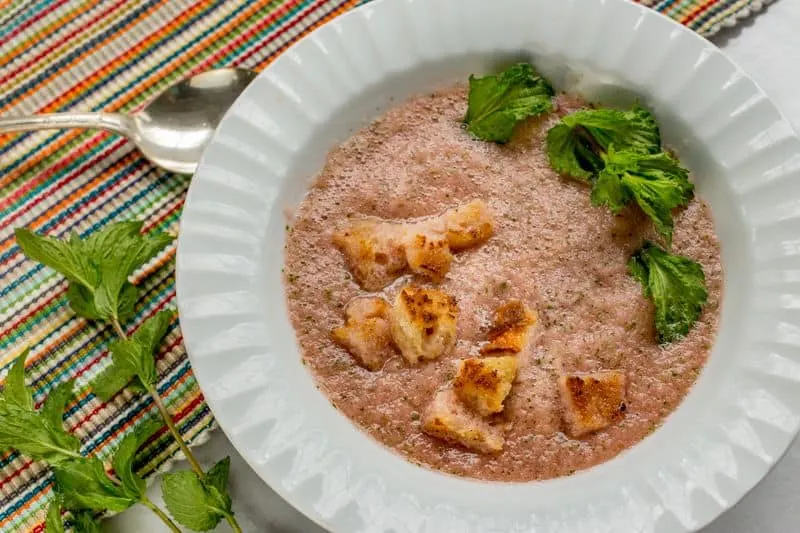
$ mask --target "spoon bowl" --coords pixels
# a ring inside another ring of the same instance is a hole
[[[137,145],[145,157],[165,170],[183,174],[190,174],[194,172],[202,154],[224,114],[256,75],[255,71],[239,68],[224,68],[204,72],[177,83],[159,95],[140,111],[129,115],[114,113],[65,113],[45,114],[26,117],[0,119],[0,133],[44,129],[77,128],[97,128],[112,131],[125,136]]]

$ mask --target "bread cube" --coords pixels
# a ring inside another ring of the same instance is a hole
[[[489,342],[481,347],[480,353],[487,355],[505,353],[520,353],[526,345],[529,335],[529,331],[536,323],[537,315],[518,300],[510,300],[495,311],[494,321],[488,335]]]
[[[455,251],[472,247],[481,244],[490,238],[494,230],[494,223],[490,210],[483,200],[474,200],[466,204],[454,208],[447,211],[444,216],[447,232],[447,241],[451,249]]]
[[[407,361],[412,364],[416,364],[423,360],[435,359],[449,352],[456,343],[456,322],[458,311],[455,299],[438,289],[426,288],[415,285],[410,285],[403,288],[398,295],[390,312],[390,321],[393,340]]]
[[[435,219],[408,225],[406,231],[405,246],[406,260],[411,271],[428,278],[435,283],[441,283],[449,271],[453,257],[441,222]]]
[[[436,393],[423,418],[422,430],[427,434],[450,443],[459,444],[470,450],[483,453],[495,454],[503,450],[504,440],[501,429],[491,425],[477,414],[468,410],[464,405],[459,402],[453,389],[449,388]]]
[[[336,343],[350,352],[362,366],[372,371],[379,370],[388,358],[395,354],[395,350],[388,315],[390,308],[389,304],[384,299],[376,297],[360,297],[350,301],[345,309],[346,321],[344,326],[332,330],[331,334],[333,339]]]
[[[504,407],[503,403],[510,391],[517,372],[518,364],[516,356],[502,356],[498,357],[472,358],[459,361],[457,365],[457,373],[453,383],[453,387],[457,395],[463,403],[481,415],[486,416],[501,412]]]
[[[384,288],[397,278],[406,267],[407,263],[403,240],[404,234],[401,225],[375,219],[363,219],[350,222],[346,227],[334,233],[332,239],[335,246],[341,250],[355,279],[361,287],[369,291],[376,291]]]
[[[570,374],[559,377],[559,387],[563,408],[563,413],[569,435],[573,437],[580,437],[605,428],[623,418],[626,410],[626,376],[621,371],[605,371],[585,374]]]

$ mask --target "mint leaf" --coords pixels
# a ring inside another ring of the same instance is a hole
[[[509,140],[517,123],[528,117],[537,116],[552,109],[553,90],[549,83],[537,73],[532,65],[520,62],[499,74],[478,78],[470,75],[469,84],[468,108],[464,121],[470,134],[482,140],[503,143]]]
[[[580,110],[563,117],[562,122],[574,130],[579,127],[584,129],[591,137],[596,144],[606,152],[612,145],[619,150],[630,150],[642,153],[658,153],[661,149],[660,133],[656,120],[650,112],[636,105],[633,109],[626,111],[604,108],[600,109]]]
[[[68,506],[80,509],[99,510],[108,510],[114,512],[121,512],[139,501],[138,495],[131,494],[122,486],[116,485],[106,473],[104,465],[98,458],[87,458],[75,459],[53,466],[56,482],[63,497]]]
[[[123,389],[127,387],[137,392],[146,392],[146,390],[135,378],[135,374],[132,370],[118,368],[112,363],[109,367],[100,372],[90,383],[94,394],[104,402],[108,402]]]
[[[73,385],[72,381],[61,384],[52,391],[45,401],[41,410],[35,412],[32,396],[24,381],[25,361],[29,351],[26,349],[15,361],[7,376],[5,385],[0,400],[0,448],[15,448],[20,452],[36,460],[43,460],[55,465],[70,458],[79,457],[80,441],[65,431],[63,425],[63,413],[65,404],[71,393]]]
[[[87,239],[85,246],[93,261],[99,268],[101,275],[100,283],[95,293],[94,302],[101,316],[123,321],[132,316],[137,294],[135,287],[127,281],[134,271],[147,262],[172,241],[172,237],[166,233],[146,237],[140,234],[143,223],[139,221],[128,221],[114,224]]]
[[[226,457],[214,464],[212,467],[206,474],[206,484],[214,487],[222,494],[227,494],[227,486],[230,468],[230,457]]]
[[[66,277],[71,283],[75,283],[88,288],[93,288],[98,284],[99,274],[97,269],[81,245],[81,240],[74,232],[68,240],[61,240],[50,237],[36,235],[25,228],[16,228],[15,232],[16,240],[26,256],[32,259],[52,268]]]
[[[29,348],[26,348],[15,360],[7,374],[0,401],[13,405],[25,410],[33,410],[33,399],[30,391],[26,388],[24,380],[25,362],[29,353]]]
[[[233,514],[231,508],[231,500],[227,493],[227,480],[229,468],[229,458],[225,458],[211,468],[203,482],[194,472],[188,471],[174,472],[166,474],[162,477],[162,495],[169,511],[175,520],[184,526],[195,531],[207,531],[212,529],[224,518]]]
[[[114,258],[118,253],[116,247],[120,244],[136,238],[140,235],[143,224],[140,220],[117,222],[109,225],[100,230],[89,235],[83,240],[82,244],[87,254],[89,254],[97,264],[105,260]]]
[[[70,283],[66,295],[72,309],[77,315],[92,320],[100,321],[105,319],[97,308],[94,301],[94,291],[78,284]]]
[[[46,422],[55,428],[63,428],[63,416],[66,405],[72,395],[74,386],[74,380],[69,380],[58,385],[50,392],[41,408],[39,412]]]
[[[112,464],[115,473],[121,482],[123,491],[129,496],[133,498],[140,499],[145,493],[146,487],[145,480],[136,474],[133,469],[133,464],[136,452],[162,425],[157,422],[152,420],[136,427],[133,432],[124,438],[115,452],[112,460]]]
[[[78,510],[69,511],[71,516],[70,522],[74,533],[102,533],[102,529],[90,512]],[[61,498],[55,498],[48,507],[45,526],[45,533],[65,533],[64,522],[62,516]]]
[[[66,432],[63,426],[63,409],[73,387],[72,381],[61,384],[53,390],[46,400],[41,410],[33,411],[32,399],[29,404],[25,398],[30,398],[30,392],[22,385],[22,389],[17,388],[24,377],[20,374],[27,351],[17,359],[12,380],[12,390],[4,392],[0,400],[0,448],[14,448],[33,459],[45,461],[52,465],[59,464],[69,459],[79,457],[80,441],[72,435]],[[11,391],[10,400],[5,396]]]
[[[671,242],[674,223],[672,217],[671,210],[677,207],[686,205],[693,196],[694,185],[688,180],[689,172],[676,160],[666,153],[652,154],[645,154],[629,151],[621,151],[611,148],[605,157],[605,166],[592,188],[592,203],[597,206],[606,205],[615,213],[619,212],[632,198],[653,222],[657,231],[667,243]]]
[[[219,461],[206,473],[204,485],[216,504],[216,507],[224,510],[226,515],[233,515],[232,506],[232,501],[228,493],[228,486],[227,488],[230,466],[230,457],[225,457]]]
[[[119,320],[123,322],[127,320],[135,314],[135,306],[138,299],[138,288],[127,281],[122,284],[117,300],[115,304],[109,304],[109,306],[116,304]],[[106,297],[105,292],[101,292],[101,299]]]
[[[141,235],[143,221],[125,221],[112,224],[102,230],[87,237],[85,247],[96,263],[101,266],[108,263],[115,267],[121,265],[125,267],[119,270],[127,270],[129,274],[125,278],[147,262],[172,241],[174,237],[166,233],[154,234],[146,236]]]
[[[617,214],[632,200],[631,192],[624,186],[620,178],[612,172],[602,171],[592,186],[591,199],[593,205],[598,206],[604,205],[608,206],[612,213]]]
[[[64,275],[71,282],[67,295],[74,311],[81,316],[94,320],[123,321],[132,316],[138,291],[128,280],[135,270],[151,259],[173,239],[169,234],[141,235],[142,221],[131,221],[112,224],[84,239],[73,233],[68,239],[62,240],[37,235],[23,228],[17,228],[15,232],[18,243],[27,256],[52,268]]]
[[[547,136],[547,153],[551,166],[559,173],[586,180],[597,174],[604,166],[602,155],[612,147],[620,151],[630,151],[647,154],[659,152],[661,148],[660,132],[656,121],[652,114],[644,108],[637,106],[627,111],[606,108],[579,110],[563,117],[561,121],[550,129]]]
[[[157,377],[154,354],[167,331],[174,316],[173,311],[161,311],[143,323],[130,338],[117,340],[111,346],[111,351],[116,365],[134,371],[144,385],[153,385],[156,381]]]
[[[88,511],[71,510],[72,520],[71,520],[74,533],[104,533],[99,523],[95,518],[92,512]]]
[[[62,518],[61,503],[59,499],[54,499],[48,507],[45,525],[45,533],[65,533],[65,530]]]
[[[79,456],[80,443],[77,438],[65,432],[62,426],[55,427],[51,424],[39,413],[22,409],[16,406],[0,403],[0,448],[14,448],[33,459],[47,462],[51,465],[55,465],[75,457]]]
[[[551,166],[557,173],[588,181],[602,166],[602,162],[597,163],[597,157],[592,151],[591,147],[585,139],[573,134],[573,130],[568,125],[561,123],[554,126],[548,131],[546,139],[548,157]]]
[[[643,295],[647,298],[652,298],[649,286],[649,270],[645,263],[636,256],[646,248],[643,248],[630,259],[627,266],[630,275],[642,285],[642,289]],[[647,242],[644,244],[652,246],[653,245]]]
[[[136,452],[160,426],[156,421],[149,421],[136,427],[133,432],[123,439],[113,455],[112,466],[119,481],[117,482],[108,475],[102,462],[96,458],[78,458],[64,462],[54,467],[54,471],[58,489],[70,507],[99,511],[106,510],[117,512],[124,510],[145,497],[146,481],[134,472],[133,465]]]
[[[113,361],[112,365],[91,382],[96,395],[105,401],[109,400],[133,378],[138,378],[138,382],[146,388],[155,384],[157,377],[154,354],[165,334],[174,316],[172,311],[162,311],[143,323],[136,332],[127,339],[120,339],[112,343],[110,347]]]
[[[707,301],[708,294],[705,284],[705,278],[701,265],[686,257],[669,253],[648,242],[631,259],[628,265],[631,275],[643,284],[643,294],[655,304],[655,323],[659,336],[659,342],[664,343],[672,342],[685,336],[699,317],[703,306]]]

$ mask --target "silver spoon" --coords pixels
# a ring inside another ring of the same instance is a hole
[[[79,128],[95,128],[107,130],[121,134],[136,144],[143,154],[157,166],[176,173],[189,174],[194,172],[204,149],[226,111],[256,75],[254,71],[238,68],[225,68],[205,72],[186,79],[172,86],[158,96],[143,109],[131,115],[104,112],[84,113],[58,113],[19,117],[0,118],[0,133],[44,129]]]

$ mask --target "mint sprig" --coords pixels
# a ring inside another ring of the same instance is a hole
[[[154,355],[174,316],[173,312],[161,312],[143,323],[131,337],[126,336],[122,323],[133,315],[139,290],[129,281],[131,275],[174,239],[171,235],[141,235],[142,222],[124,222],[114,224],[83,239],[74,233],[64,240],[38,235],[24,228],[16,229],[17,241],[27,256],[49,266],[64,275],[69,282],[67,297],[73,310],[79,315],[111,325],[119,338],[110,345],[112,364],[92,381],[97,398],[109,399],[126,386],[149,394],[165,422],[211,499],[196,502],[200,512],[209,501],[219,510],[235,531],[242,531],[234,518],[226,488],[227,468],[221,475],[219,466],[211,470],[206,477],[178,430],[156,388],[157,374]],[[7,374],[4,394],[0,396],[0,447],[14,448],[35,459],[47,462],[53,470],[59,496],[47,511],[47,530],[58,532],[63,530],[62,503],[68,507],[69,522],[77,533],[100,531],[93,516],[110,511],[118,512],[138,503],[150,508],[172,532],[181,531],[170,517],[146,497],[144,480],[132,469],[135,452],[157,425],[141,426],[121,442],[111,459],[111,468],[95,457],[83,457],[79,452],[81,442],[63,429],[63,410],[72,390],[71,382],[55,389],[38,411],[34,409],[33,398],[24,383],[24,364],[27,350]],[[174,499],[176,494],[164,495]]]
[[[13,448],[34,459],[48,463],[53,470],[56,481],[57,498],[49,505],[45,525],[48,532],[63,533],[62,503],[73,509],[73,531],[91,533],[99,530],[92,515],[79,510],[120,512],[137,503],[154,506],[146,497],[144,480],[133,471],[133,459],[136,451],[160,425],[151,423],[138,426],[133,433],[123,439],[112,460],[116,477],[111,476],[101,461],[95,457],[85,457],[80,454],[80,441],[64,429],[63,420],[65,407],[73,392],[73,381],[67,381],[54,388],[47,397],[39,410],[35,409],[31,392],[24,384],[24,372],[27,349],[15,361],[7,375],[3,391],[0,395],[0,448]],[[162,513],[170,529],[177,532],[178,528]]]
[[[547,154],[551,167],[561,174],[590,182],[592,187],[591,199],[594,206],[606,205],[615,215],[628,205],[635,203],[652,221],[656,230],[667,244],[671,243],[673,226],[672,209],[686,205],[693,196],[694,185],[688,180],[689,172],[672,156],[662,150],[660,130],[654,116],[647,110],[638,105],[629,110],[603,108],[578,110],[563,117],[547,134]]]

